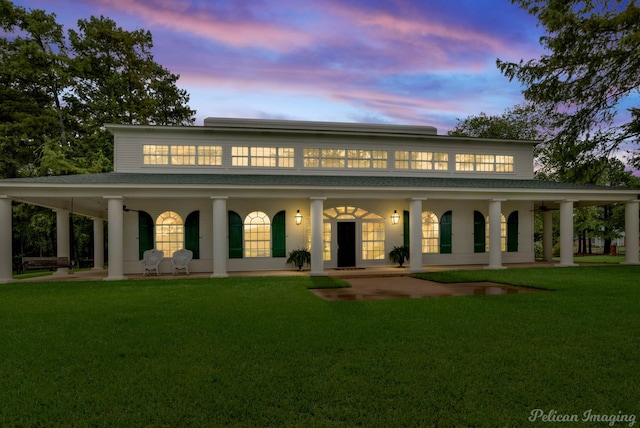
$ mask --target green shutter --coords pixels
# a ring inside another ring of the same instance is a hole
[[[185,222],[185,248],[193,252],[193,259],[199,259],[199,211],[194,211],[188,215]]]
[[[286,218],[285,211],[280,211],[273,217],[272,224],[272,257],[286,257]]]
[[[149,214],[143,211],[139,211],[138,214],[139,243],[139,259],[142,260],[144,251],[154,248],[154,224],[153,220]]]
[[[404,246],[407,248],[411,247],[410,246],[410,222],[409,224],[410,215],[409,211],[404,210],[403,213],[403,226],[404,242]]]
[[[483,214],[477,211],[474,211],[474,253],[484,253],[486,248],[486,224],[485,219]]]
[[[507,252],[518,252],[518,211],[513,211],[509,216],[507,222]]]
[[[229,211],[228,214],[229,242],[229,258],[243,258],[243,224],[242,219],[237,213],[233,211]]]
[[[452,254],[452,211],[448,211],[441,216],[440,225],[440,254]]]

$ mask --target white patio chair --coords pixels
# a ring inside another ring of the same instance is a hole
[[[142,261],[143,267],[143,276],[147,274],[148,271],[155,270],[158,276],[160,275],[159,271],[159,267],[160,263],[163,259],[164,255],[163,251],[155,249],[151,249],[144,252]]]
[[[189,271],[188,266],[189,262],[193,259],[193,251],[186,249],[182,249],[174,252],[172,257],[173,273],[175,275],[178,269],[185,269],[187,275],[189,275]]]

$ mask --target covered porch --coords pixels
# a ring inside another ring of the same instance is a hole
[[[551,211],[560,212],[560,266],[573,266],[573,224],[574,208],[619,203],[625,205],[625,235],[637,239],[627,239],[625,264],[638,264],[639,212],[637,190],[577,186],[533,180],[489,180],[388,177],[264,176],[165,175],[107,173],[95,175],[4,180],[0,186],[0,283],[12,282],[12,201],[22,202],[50,208],[56,213],[57,257],[70,257],[69,216],[72,212],[93,219],[94,248],[93,269],[101,273],[105,266],[105,247],[109,261],[105,280],[119,280],[142,273],[139,258],[138,211],[147,211],[155,215],[167,210],[176,210],[185,216],[192,211],[199,211],[198,240],[202,253],[191,271],[213,277],[225,277],[237,272],[285,271],[284,258],[262,257],[230,258],[229,212],[239,212],[242,219],[249,212],[263,211],[269,214],[284,212],[286,252],[303,246],[311,251],[311,267],[304,274],[323,277],[335,268],[340,247],[337,224],[353,222],[356,232],[355,244],[356,268],[391,268],[386,255],[392,247],[418,242],[422,245],[411,245],[407,273],[422,272],[425,267],[479,265],[487,269],[502,269],[516,263],[533,263],[533,214],[543,204],[547,209],[543,214],[543,259],[550,263],[552,258],[553,234]],[[445,213],[454,213],[451,237],[453,251],[425,252],[424,212],[429,212],[441,219]],[[519,244],[514,252],[505,251],[503,218],[513,212],[520,214],[517,232]],[[382,233],[383,238],[372,238],[371,257],[366,247],[365,224],[377,224],[370,236]],[[487,223],[479,229],[473,218],[479,215]],[[68,277],[68,268],[60,268],[56,274]],[[478,236],[486,245],[477,249]],[[302,220],[299,224],[294,217],[299,212]],[[402,217],[402,223],[398,223],[395,214]]]

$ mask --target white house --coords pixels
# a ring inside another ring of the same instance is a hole
[[[310,275],[325,275],[327,269],[390,266],[387,254],[395,246],[410,246],[410,271],[418,272],[431,265],[482,264],[497,270],[505,264],[533,262],[533,214],[540,206],[560,210],[561,267],[573,265],[573,207],[624,202],[626,209],[626,235],[638,237],[638,189],[610,188],[533,180],[533,141],[464,138],[438,135],[434,127],[248,119],[208,118],[201,127],[105,125],[114,136],[114,171],[110,173],[0,180],[0,282],[11,281],[11,201],[18,201],[48,207],[57,212],[58,256],[69,256],[68,219],[69,212],[94,218],[95,268],[104,268],[103,240],[104,220],[108,221],[108,280],[117,280],[142,271],[140,260],[143,251],[152,248],[163,250],[166,258],[181,247],[194,251],[191,272],[211,272],[213,277],[227,277],[229,271],[284,270],[286,257],[293,248],[309,248],[312,256]],[[545,213],[544,255],[551,260],[551,214]],[[638,263],[638,240],[627,240],[626,263]],[[160,268],[168,273],[170,264]]]

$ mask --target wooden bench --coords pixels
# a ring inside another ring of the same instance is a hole
[[[68,268],[72,267],[72,263],[70,262],[68,257],[23,257],[22,260],[23,270],[32,270],[45,269],[54,270],[60,268]]]

